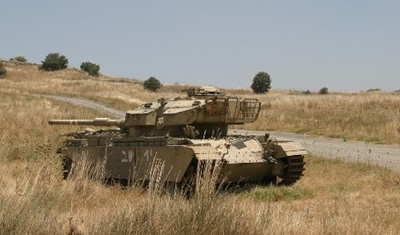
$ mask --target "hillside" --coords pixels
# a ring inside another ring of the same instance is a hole
[[[55,152],[65,137],[59,135],[83,129],[75,126],[50,127],[46,122],[53,118],[87,118],[105,115],[96,111],[32,95],[37,94],[51,94],[81,97],[101,101],[117,108],[129,107],[165,96],[176,96],[180,87],[167,86],[159,93],[146,92],[138,82],[115,82],[119,79],[103,76],[98,79],[89,77],[77,70],[71,69],[50,73],[39,71],[36,65],[14,64],[6,61],[8,76],[0,81],[0,187],[0,234],[66,234],[75,228],[84,234],[301,234],[397,234],[400,229],[400,173],[364,163],[349,163],[338,160],[329,160],[316,156],[306,156],[307,168],[304,177],[292,187],[246,187],[234,190],[202,190],[194,197],[188,200],[179,189],[165,191],[160,185],[148,190],[136,186],[126,189],[115,186],[106,186],[98,179],[88,179],[84,165],[74,179],[62,180],[60,161]],[[282,91],[275,91],[270,94],[255,96],[263,101],[265,110],[259,122],[245,128],[264,129],[295,130],[299,128],[314,128],[318,130],[303,130],[308,133],[341,130],[340,136],[350,135],[355,138],[377,137],[378,141],[398,143],[399,109],[398,95],[389,93],[330,94],[325,96],[296,94]],[[231,94],[253,96],[249,90],[227,90]]]
[[[243,127],[247,129],[283,131],[316,135],[345,139],[352,139],[370,142],[400,144],[400,92],[378,92],[336,93],[325,95],[312,94],[308,95],[300,92],[274,90],[265,95],[254,95],[250,89],[228,89],[226,94],[257,98],[264,104],[260,117],[255,123]],[[9,75],[1,81],[1,90],[27,94],[50,94],[80,97],[102,102],[117,109],[126,110],[143,103],[165,97],[174,97],[182,95],[181,90],[188,86],[166,85],[159,92],[155,93],[144,90],[139,80],[133,80],[103,76],[97,78],[91,77],[76,69],[69,69],[52,72],[40,71],[37,65],[3,61]]]

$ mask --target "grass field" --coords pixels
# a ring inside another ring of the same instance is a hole
[[[9,77],[0,81],[0,188],[0,234],[66,234],[73,230],[88,234],[300,234],[397,234],[400,229],[400,173],[383,168],[362,163],[352,163],[326,159],[316,156],[307,156],[305,176],[292,187],[247,187],[235,190],[219,191],[200,190],[193,198],[187,199],[180,191],[146,190],[140,187],[123,189],[118,186],[106,186],[98,180],[89,180],[82,174],[72,179],[62,181],[60,160],[54,152],[65,137],[59,135],[82,129],[78,127],[48,126],[47,121],[53,118],[87,118],[104,115],[98,112],[29,95],[33,93],[47,93],[79,96],[106,102],[110,105],[114,102],[120,103],[121,107],[133,105],[165,95],[176,95],[174,87],[155,94],[143,91],[139,84],[109,82],[107,77],[102,77],[98,80],[86,77],[78,71],[65,71],[42,74],[31,64],[32,68],[11,69],[8,65]],[[397,137],[397,94],[374,93],[375,101],[372,95],[360,94],[334,94],[325,96],[293,94],[274,92],[265,96],[258,96],[264,103],[263,119],[259,124],[271,129],[296,130],[311,124],[306,120],[309,115],[321,121],[316,131],[330,130],[333,134],[343,118],[360,117],[368,110],[375,117],[365,118],[365,124],[375,126],[379,141],[385,142],[386,137]],[[357,121],[349,122],[347,128],[354,138],[366,137],[369,130],[358,131],[350,125],[360,125]],[[375,118],[388,116],[383,121],[375,123]],[[242,95],[251,95],[246,91],[236,91]],[[301,107],[308,109],[301,116]],[[107,91],[111,88],[120,89],[116,92]],[[386,126],[386,131],[380,130],[381,125]],[[270,121],[273,117],[277,118],[276,123]],[[74,89],[73,82],[80,82]],[[350,110],[358,111],[343,115]],[[323,112],[332,112],[331,116]],[[278,123],[287,125],[278,127]],[[395,128],[394,134],[390,128]]]
[[[263,129],[320,135],[330,137],[346,139],[355,139],[369,142],[384,143],[400,143],[400,95],[396,93],[372,92],[365,92],[361,93],[343,93],[326,95],[282,94],[270,94],[257,97],[262,101],[263,107],[259,120],[244,127],[246,128],[263,130]]]

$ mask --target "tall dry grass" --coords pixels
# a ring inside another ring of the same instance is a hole
[[[54,152],[54,147],[61,142],[63,138],[58,135],[63,132],[66,133],[76,131],[77,127],[62,126],[56,128],[48,125],[48,120],[56,118],[74,118],[78,117],[85,118],[90,118],[99,114],[94,111],[45,99],[40,99],[18,92],[1,90],[0,95],[0,161],[23,159],[37,159],[42,158]]]
[[[197,194],[189,199],[177,189],[171,193],[158,193],[135,186],[125,189],[118,186],[108,186],[103,184],[101,178],[91,179],[85,174],[87,167],[83,165],[76,176],[66,180],[62,180],[60,159],[53,154],[62,140],[59,134],[74,131],[80,127],[53,127],[46,125],[49,118],[84,118],[94,115],[100,115],[81,108],[44,99],[2,90],[0,94],[0,126],[1,130],[0,167],[0,234],[66,234],[72,231],[78,231],[84,234],[221,234],[397,234],[400,229],[400,173],[383,168],[362,163],[348,163],[311,156],[307,156],[307,168],[304,177],[292,187],[247,187],[229,191],[215,191],[215,187],[208,187],[216,182],[213,174],[204,180],[209,182],[199,189]],[[163,188],[159,184],[155,188],[156,192],[162,192]],[[40,143],[46,143],[45,147],[40,147]]]
[[[398,191],[399,175],[377,167],[338,162],[313,157],[309,161],[310,171],[299,184],[290,188],[264,187],[250,188],[236,193],[199,194],[190,199],[185,198],[181,193],[157,195],[136,187],[125,189],[115,186],[106,186],[97,181],[80,178],[65,181],[61,179],[57,163],[18,164],[8,163],[7,167],[1,166],[1,184],[2,188],[0,200],[0,234],[66,234],[73,229],[84,234],[206,234],[359,234],[397,234],[400,228],[398,222],[400,218],[400,196]],[[328,167],[330,171],[345,172],[345,176],[329,175],[323,178]],[[352,177],[352,182],[346,177]]]

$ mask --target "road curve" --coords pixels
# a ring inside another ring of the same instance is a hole
[[[289,140],[299,142],[312,154],[329,158],[338,158],[343,160],[365,162],[379,165],[400,171],[400,147],[395,145],[381,145],[370,143],[349,140],[345,141],[341,139],[328,138],[315,136],[302,135],[298,134],[281,132],[268,132],[272,137],[281,140]],[[98,110],[99,111],[104,112],[116,118],[125,118],[125,112],[107,107],[103,104],[85,99],[52,95],[35,95],[42,97],[59,101],[65,102]],[[257,131],[237,129],[238,130],[231,130],[230,133],[256,135],[264,135],[265,131]]]
[[[51,99],[64,102],[69,103],[80,106],[82,106],[94,109],[103,112],[116,118],[124,118],[125,116],[125,112],[115,109],[107,107],[103,104],[89,100],[85,99],[70,97],[63,96],[49,95],[40,95],[36,94],[35,96],[37,96]]]

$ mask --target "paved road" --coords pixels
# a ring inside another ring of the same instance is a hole
[[[315,155],[331,158],[339,158],[345,160],[367,162],[372,164],[376,164],[388,167],[400,171],[400,147],[393,145],[380,145],[356,141],[344,141],[341,139],[337,139],[288,133],[280,132],[267,132],[273,137],[280,140],[290,140],[302,143],[309,152]],[[126,112],[107,107],[103,104],[84,99],[51,95],[37,95],[39,96],[60,101],[66,102],[77,105],[92,108],[106,113],[117,118],[124,118]],[[242,130],[233,130],[229,133],[256,135],[262,134],[266,133],[261,131]]]

